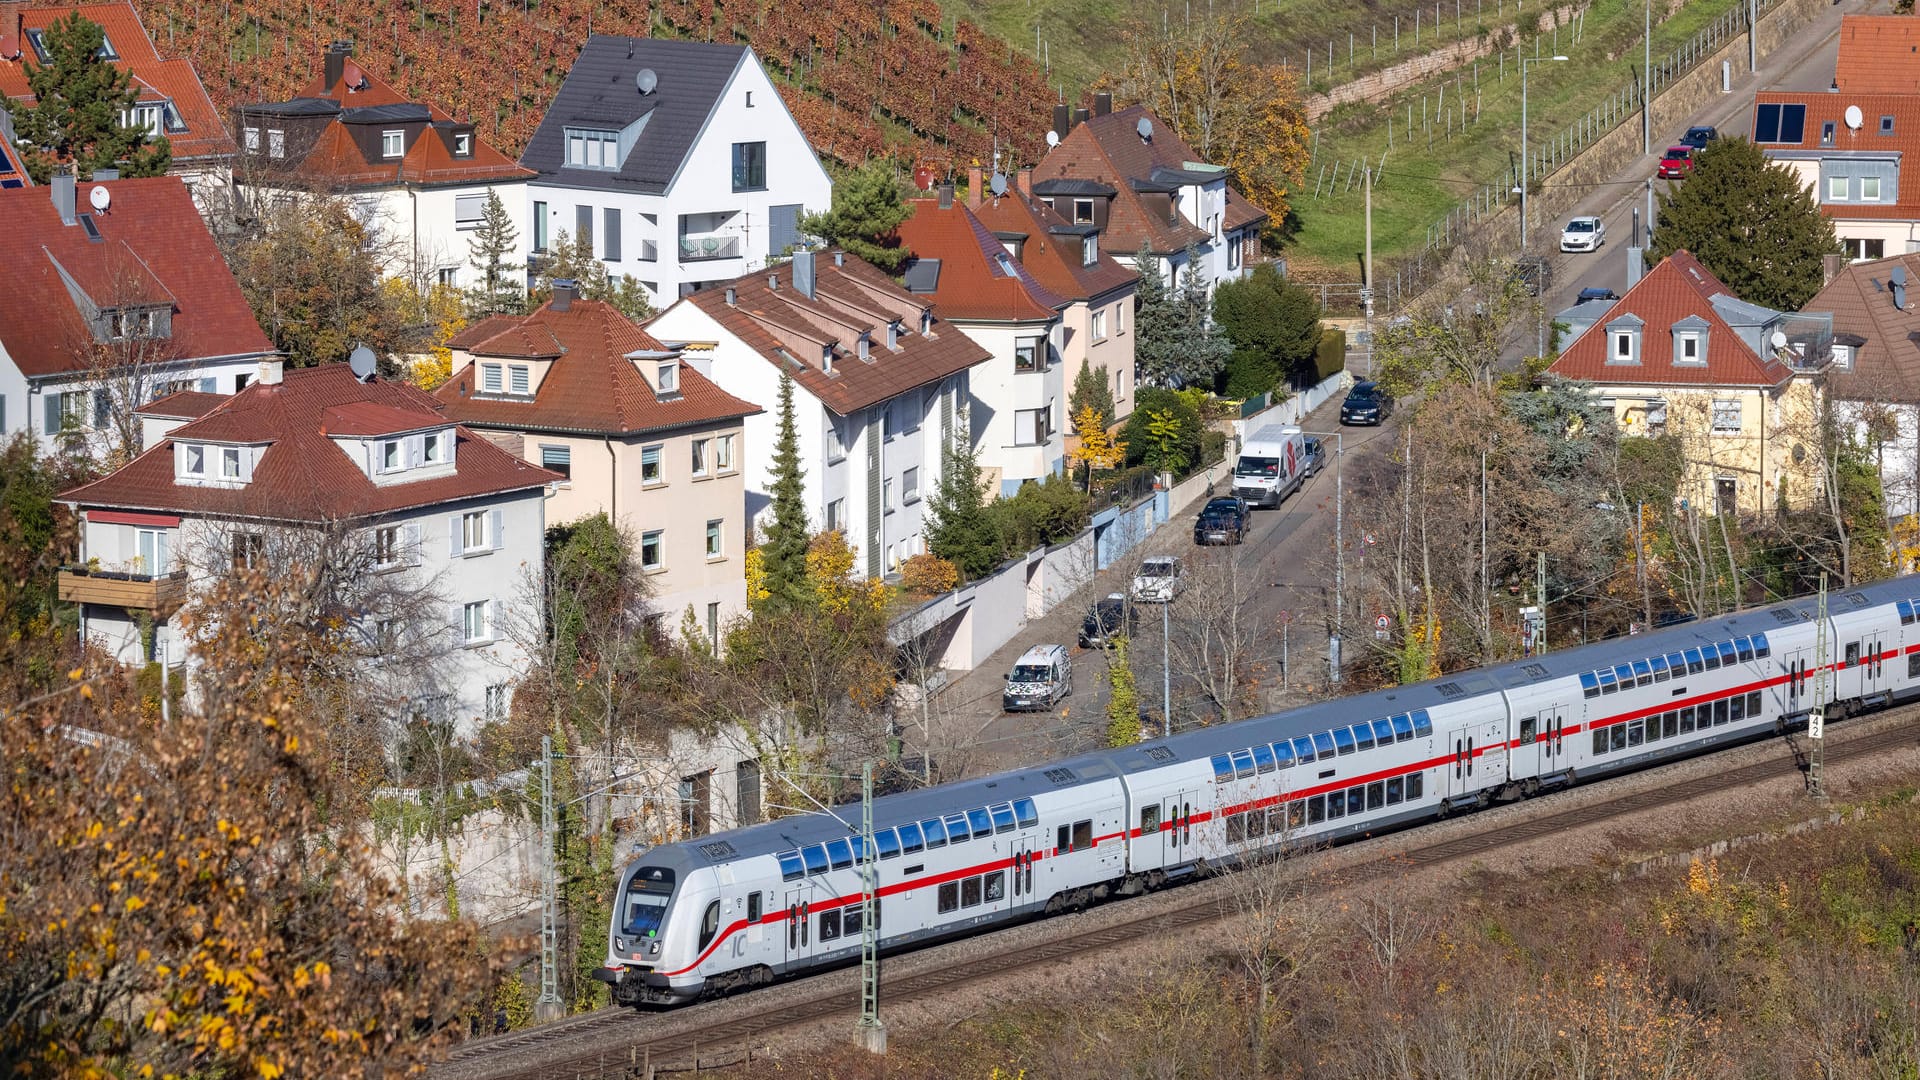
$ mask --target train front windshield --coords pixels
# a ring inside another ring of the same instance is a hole
[[[657,867],[642,867],[629,878],[625,902],[624,934],[634,937],[657,937],[675,882],[673,870]]]

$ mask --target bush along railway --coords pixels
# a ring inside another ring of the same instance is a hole
[[[1822,671],[1819,617],[1812,597],[1204,729],[1157,741],[875,799],[876,935],[887,950],[983,932],[1002,924],[1147,892],[1281,848],[1328,843],[1653,765],[1754,739],[1806,721],[1819,693],[1830,720],[1920,697],[1920,575],[1829,595]],[[596,972],[623,1005],[675,1004],[845,963],[860,955],[864,916],[860,830],[820,812],[652,848],[622,869],[605,966]]]

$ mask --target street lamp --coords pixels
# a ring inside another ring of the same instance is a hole
[[[1520,185],[1521,191],[1521,208],[1520,241],[1522,252],[1526,251],[1528,243],[1528,203],[1529,199],[1527,129],[1527,81],[1526,72],[1528,65],[1539,62],[1568,61],[1568,57],[1563,54],[1548,57],[1523,58],[1521,62],[1522,80],[1522,122],[1521,126],[1522,144]]]

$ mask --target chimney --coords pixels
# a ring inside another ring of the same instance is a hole
[[[1016,185],[1019,192],[1024,196],[1031,198],[1032,194],[1032,168],[1021,168],[1016,173]]]
[[[555,279],[552,284],[551,310],[558,312],[565,312],[570,311],[572,302],[578,295],[578,282],[574,279]]]
[[[845,253],[841,250],[837,249],[832,252],[834,265],[837,267],[844,267],[845,264],[844,259]]]
[[[352,54],[352,42],[337,40],[330,44],[324,56],[325,93],[332,94],[342,79],[347,58]]]
[[[63,224],[70,226],[76,224],[76,178],[70,173],[63,172],[54,176],[51,188],[53,204],[59,213]]]
[[[815,254],[811,250],[795,251],[790,259],[791,279],[794,289],[809,299],[813,299],[815,295]]]
[[[1630,247],[1627,251],[1626,279],[1625,283],[1626,288],[1630,289],[1639,282],[1644,274],[1644,249],[1639,247]]]
[[[1086,122],[1089,118],[1090,114],[1088,108],[1080,107],[1074,110],[1074,124],[1077,125]]]
[[[267,386],[276,386],[282,384],[284,371],[283,361],[277,359],[260,361],[257,368],[257,373],[254,380],[257,384]]]
[[[94,170],[92,179],[95,181],[105,181],[116,180],[120,178],[120,171],[116,168],[98,168]]]
[[[737,305],[737,291],[735,287],[730,285],[725,289],[724,296],[727,306],[732,307]]]
[[[1112,103],[1112,94],[1108,92],[1095,93],[1094,99],[1093,116],[1105,116],[1110,114]]]
[[[1070,129],[1070,110],[1068,106],[1062,104],[1054,106],[1053,112],[1053,130],[1060,138],[1064,139]]]
[[[954,193],[954,186],[950,181],[941,183],[937,189],[938,200],[937,204],[939,209],[948,210],[953,207]],[[67,223],[71,223],[71,215],[69,211]],[[71,197],[69,197],[69,208],[71,205]]]
[[[1843,254],[1825,254],[1823,258],[1823,286],[1832,282],[1843,270],[1847,260]]]
[[[971,208],[977,209],[981,206],[984,183],[982,166],[974,165],[968,168],[967,176],[968,184],[967,205]]]

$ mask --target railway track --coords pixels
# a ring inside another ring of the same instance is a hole
[[[665,1014],[610,1008],[510,1034],[475,1040],[454,1049],[448,1061],[429,1072],[435,1080],[493,1080],[511,1077],[556,1080],[637,1076],[647,1063],[657,1067],[698,1059],[714,1065],[735,1062],[766,1036],[783,1029],[858,1011],[858,992],[835,989],[791,1001],[777,987],[741,997],[701,1003]],[[1340,871],[1346,879],[1363,881],[1472,857],[1555,833],[1678,804],[1731,788],[1743,787],[1801,771],[1798,759],[1775,756],[1674,782],[1650,784],[1621,796],[1554,811],[1551,798],[1535,803],[1543,812],[1466,835],[1421,845],[1419,828],[1393,835],[1416,844],[1358,861]],[[1221,889],[1201,885],[1159,895],[1192,899],[1172,909],[1149,904],[1143,914],[1094,929],[1082,929],[1082,915],[1027,925],[1060,927],[1060,932],[1037,944],[1021,934],[1005,948],[969,953],[884,979],[884,1000],[893,1005],[970,981],[982,980],[1131,942],[1149,932],[1158,935],[1216,920],[1233,912]],[[1913,744],[1912,719],[1920,715],[1920,706],[1905,706],[1864,722],[1881,724],[1846,738],[1829,737],[1825,755],[1831,765]],[[827,985],[845,969],[785,984],[787,988]],[[1688,764],[1679,762],[1636,775],[1654,778]],[[1094,915],[1125,914],[1128,903],[1094,909]],[[941,945],[918,956],[938,956]]]

